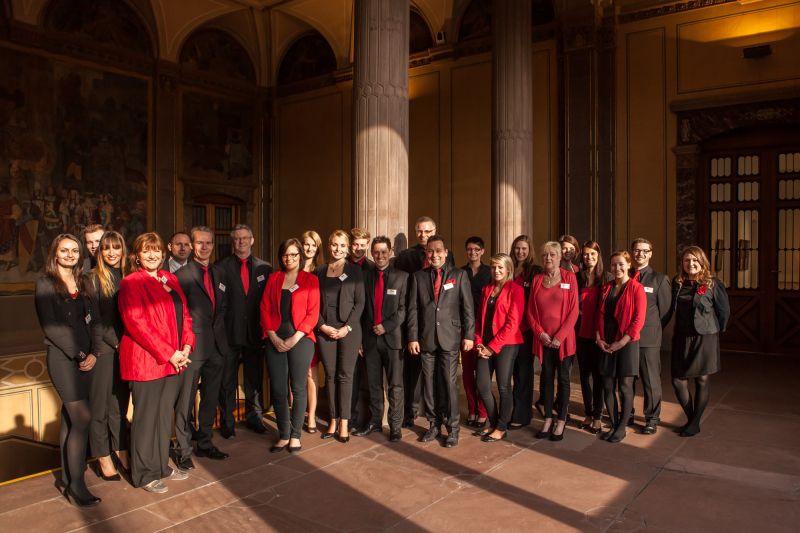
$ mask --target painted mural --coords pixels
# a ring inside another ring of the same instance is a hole
[[[43,268],[49,244],[55,235],[64,232],[79,234],[86,225],[94,222],[119,231],[130,241],[147,227],[148,103],[148,82],[143,79],[110,73],[0,47],[0,293],[32,291],[32,282]]]

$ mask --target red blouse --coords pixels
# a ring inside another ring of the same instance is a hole
[[[600,297],[600,289],[601,285],[599,283],[592,286],[581,289],[579,295],[581,303],[580,307],[581,311],[580,322],[578,333],[579,338],[595,340],[596,322],[596,318]]]
[[[578,290],[576,277],[573,272],[560,268],[561,281],[559,285],[548,289],[543,287],[543,281],[545,274],[538,274],[533,279],[528,305],[527,315],[534,333],[533,342],[533,351],[541,360],[543,356],[543,346],[540,336],[543,331],[561,342],[559,351],[561,359],[574,355],[576,351],[576,338],[575,327],[578,317]]]

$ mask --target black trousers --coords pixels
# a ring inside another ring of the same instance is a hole
[[[262,425],[261,417],[263,412],[263,368],[264,362],[263,351],[260,345],[253,346],[232,346],[232,355],[226,356],[219,398],[219,405],[221,412],[221,426],[229,430],[234,430],[236,403],[236,393],[238,385],[238,370],[241,363],[243,367],[243,380],[245,400],[245,419],[248,425]]]
[[[404,391],[403,387],[404,369],[404,362],[401,356],[401,350],[389,348],[385,340],[385,336],[372,336],[370,341],[366,344],[364,358],[369,388],[370,424],[381,425],[384,407],[384,372],[388,385],[388,401],[389,405],[388,418],[390,429],[400,429],[403,421],[404,413]]]
[[[423,409],[422,402],[422,364],[420,356],[411,354],[407,351],[403,349],[403,378],[404,400],[404,417],[413,421],[418,416],[422,413]]]
[[[127,450],[129,446],[129,437],[128,422],[126,416],[130,398],[130,389],[127,383],[120,378],[119,357],[117,352],[110,349],[102,352],[98,355],[94,368],[89,397],[92,418],[90,428],[90,446],[92,455],[96,457],[102,457],[110,455],[111,451]]]
[[[308,371],[314,352],[314,344],[308,337],[304,337],[287,352],[279,353],[269,341],[266,350],[266,361],[270,379],[270,394],[277,422],[280,439],[300,438],[305,413],[307,405],[307,379]],[[291,386],[293,400],[290,412],[288,398],[289,382]]]
[[[601,419],[603,407],[603,383],[600,368],[601,353],[599,348],[594,340],[585,338],[577,337],[577,355],[580,377],[581,388],[585,414],[586,418],[590,416],[595,420]]]
[[[448,351],[438,350],[433,352],[421,352],[419,356],[422,365],[423,387],[423,398],[425,409],[425,416],[429,422],[439,425],[443,423],[447,424],[451,431],[458,429],[460,420],[458,382],[457,376],[459,351]],[[437,385],[437,371],[441,384]]]
[[[223,355],[213,349],[205,354],[205,359],[193,360],[183,374],[175,407],[176,454],[180,457],[189,457],[192,452],[191,439],[194,432],[198,448],[206,450],[212,447],[212,431],[224,366]],[[200,403],[197,415],[197,430],[193,431],[196,427],[193,415],[195,400],[198,388],[200,392]]]
[[[487,359],[479,357],[477,361],[477,374],[476,378],[478,390],[486,408],[491,427],[501,431],[506,431],[511,420],[514,405],[511,380],[520,345],[507,345],[498,353]],[[496,374],[496,379],[499,397],[499,410],[492,391],[492,373]]]
[[[370,416],[369,407],[369,394],[368,373],[364,357],[357,357],[354,370],[351,403],[351,415],[350,417],[351,425],[358,427],[364,426],[369,420]]]
[[[326,388],[330,409],[330,420],[333,421],[338,418],[349,420],[351,415],[353,384],[353,376],[359,349],[361,344],[361,335],[360,328],[354,328],[342,339],[331,339],[321,333],[318,337],[318,345],[322,362],[324,366],[326,377]]]
[[[169,446],[172,432],[173,411],[182,373],[150,381],[130,381],[134,411],[133,421],[131,429],[131,454],[132,482],[135,487],[141,487],[152,481],[169,476],[172,470],[169,466]]]
[[[554,401],[554,384],[555,374],[558,373],[557,406],[558,420],[566,420],[568,414],[568,410],[570,395],[570,375],[573,362],[574,356],[568,356],[562,360],[560,359],[559,350],[543,347],[542,371],[540,384],[546,416],[552,413]]]
[[[511,419],[511,423],[523,425],[529,425],[533,417],[533,411],[532,407],[533,399],[533,382],[534,374],[532,346],[533,334],[531,330],[523,333],[523,344],[519,346],[518,354],[514,361],[513,378],[513,411]]]
[[[660,422],[661,403],[662,399],[661,374],[661,356],[660,347],[644,347],[640,345],[639,350],[639,372],[638,381],[641,381],[644,398],[644,415],[647,422],[653,422],[657,424]],[[636,380],[634,380],[633,393],[635,395]]]

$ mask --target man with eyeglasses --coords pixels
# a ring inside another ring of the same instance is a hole
[[[630,275],[642,284],[647,298],[647,308],[645,322],[640,334],[640,360],[639,379],[641,380],[644,394],[644,407],[645,425],[641,433],[648,435],[655,434],[660,420],[662,394],[661,385],[661,353],[662,331],[671,303],[671,289],[668,277],[653,270],[649,263],[652,257],[653,249],[652,243],[644,238],[635,238],[631,244],[633,263]],[[633,421],[633,413],[629,421]]]
[[[262,422],[263,402],[263,376],[262,337],[259,322],[259,308],[267,280],[272,271],[272,265],[252,255],[254,240],[252,229],[244,224],[237,224],[231,232],[233,254],[219,261],[218,265],[224,272],[229,281],[228,294],[228,306],[225,319],[228,340],[232,354],[226,359],[219,401],[219,406],[222,413],[220,432],[223,437],[229,438],[235,435],[234,422],[239,363],[243,364],[243,374],[245,401],[245,423],[247,428],[262,435],[266,430]]]

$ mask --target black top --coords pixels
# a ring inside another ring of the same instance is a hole
[[[483,334],[483,343],[485,345],[492,341],[494,337],[493,326],[493,319],[495,312],[497,297],[491,295],[487,301],[486,312],[484,318],[482,336]]]
[[[178,336],[178,346],[182,346],[182,337],[183,315],[183,302],[178,294],[175,290],[171,290],[169,293],[173,301],[174,306],[176,315],[177,328]]]
[[[696,288],[696,283],[692,281],[686,281],[681,287],[677,295],[676,332],[683,336],[698,336],[694,322],[693,299]]]
[[[488,265],[481,263],[478,269],[477,274],[473,275],[472,269],[468,264],[462,267],[462,268],[467,274],[471,287],[473,299],[473,307],[478,310],[482,300],[482,291],[485,286],[491,283],[491,269]]]
[[[627,284],[627,282],[621,286],[619,291],[615,296],[613,287],[606,300],[604,308],[604,337],[606,342],[611,343],[615,341],[619,329],[619,325],[616,319],[615,314],[616,306]]]
[[[338,277],[330,277],[326,276],[324,282],[323,288],[326,305],[326,307],[320,311],[324,316],[324,320],[326,324],[336,327],[341,327],[333,325],[339,325],[338,308],[340,288],[342,284],[342,280]]]
[[[288,289],[282,289],[281,291],[280,308],[281,322],[277,331],[276,330],[276,335],[281,338],[287,338],[296,332],[292,319],[292,292]]]
[[[97,316],[93,317],[92,326],[94,339],[93,344],[97,350],[111,351],[117,348],[122,337],[123,327],[121,316],[118,310],[118,291],[122,276],[120,270],[116,268],[109,268],[115,292],[109,296],[104,295],[97,275],[91,276],[94,296],[93,307],[97,311]]]
[[[84,293],[79,293],[75,299],[57,292],[52,280],[47,276],[43,276],[36,280],[35,297],[35,304],[38,318],[45,336],[44,343],[58,349],[68,358],[73,359],[82,351],[87,354],[92,353],[92,341],[89,324],[86,319],[92,320],[91,303]]]

